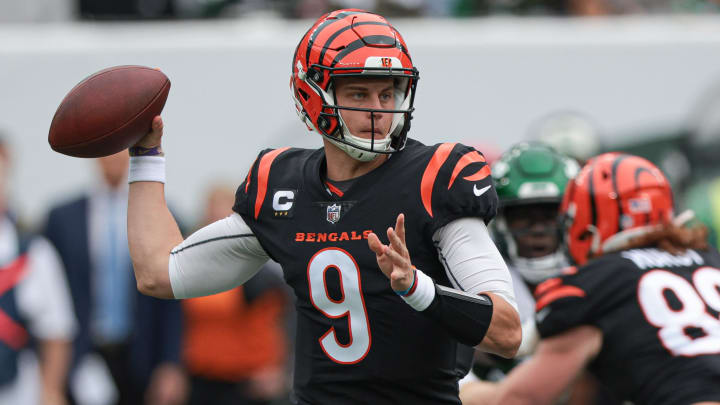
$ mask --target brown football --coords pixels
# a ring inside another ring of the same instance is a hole
[[[59,106],[51,122],[48,140],[52,149],[66,155],[86,158],[107,156],[121,151],[133,145],[150,131],[153,118],[161,113],[166,102],[171,84],[166,75],[159,70],[142,66],[117,66],[102,70],[88,77],[75,86],[65,97]]]

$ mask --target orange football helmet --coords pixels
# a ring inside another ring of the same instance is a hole
[[[372,160],[379,153],[389,154],[398,151],[404,147],[412,113],[415,90],[418,78],[418,70],[414,67],[405,42],[397,30],[380,15],[357,9],[343,9],[326,14],[316,21],[300,41],[293,56],[290,86],[298,114],[309,129],[317,131],[354,158],[363,161]],[[395,109],[388,110],[344,107],[336,104],[332,79],[340,76],[371,77],[390,77],[395,79]],[[384,139],[365,139],[353,135],[344,124],[339,111],[344,109],[394,114],[391,127]]]
[[[663,174],[654,164],[643,158],[631,155],[618,153],[605,153],[589,160],[576,177],[570,181],[566,189],[561,206],[561,213],[565,219],[565,234],[567,247],[570,257],[577,265],[583,265],[589,258],[613,251],[621,250],[630,239],[644,234],[662,224],[669,223],[673,220],[673,197],[671,187]]]

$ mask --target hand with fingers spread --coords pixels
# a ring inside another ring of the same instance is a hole
[[[396,291],[405,291],[411,288],[414,280],[413,268],[408,250],[406,245],[405,236],[404,214],[398,214],[395,228],[389,227],[387,230],[387,235],[390,243],[387,245],[382,244],[375,233],[370,234],[368,240],[369,247],[376,255],[377,262],[381,270],[390,280],[392,289]]]

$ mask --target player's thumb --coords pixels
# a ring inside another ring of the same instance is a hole
[[[140,146],[146,148],[151,148],[156,147],[161,145],[161,139],[163,135],[164,129],[164,124],[162,119],[159,115],[153,118],[150,132],[138,141],[135,146]]]

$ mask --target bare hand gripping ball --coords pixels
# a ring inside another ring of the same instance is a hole
[[[88,158],[108,156],[121,151],[135,144],[150,131],[153,118],[161,113],[166,102],[171,84],[167,76],[157,69],[140,66],[117,66],[102,70],[88,77],[75,86],[65,97],[56,111],[50,127],[48,140],[52,149],[65,155]]]

